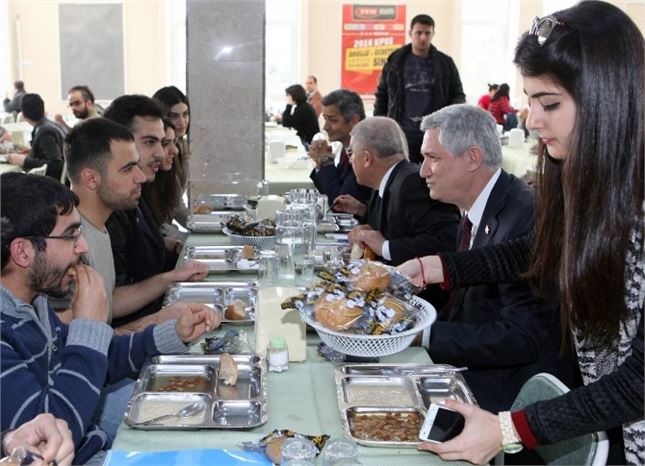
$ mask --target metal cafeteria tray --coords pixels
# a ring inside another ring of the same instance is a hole
[[[348,263],[351,249],[349,244],[341,242],[329,242],[327,243],[317,243],[313,252],[314,262],[314,269],[319,270],[331,266],[337,266],[342,264],[333,264],[327,263],[325,255],[330,249],[335,249],[339,252],[344,264]]]
[[[352,214],[344,213],[332,213],[328,215],[334,220],[338,227],[337,231],[342,232],[348,232],[355,227],[359,225],[359,221],[355,219]]]
[[[242,211],[247,201],[247,196],[240,194],[213,194],[205,195],[201,194],[196,200],[195,204],[206,204],[210,206],[213,211],[222,210],[235,210]]]
[[[202,303],[222,312],[222,321],[233,324],[251,324],[254,322],[257,304],[258,282],[252,282],[244,283],[242,282],[177,282],[167,293],[164,302],[164,306],[179,301],[193,302]],[[244,308],[247,318],[240,320],[231,320],[226,318],[226,308],[234,300],[239,300],[244,301]]]
[[[239,212],[235,211],[213,211],[209,214],[192,214],[188,216],[187,223],[187,228],[193,232],[200,233],[221,233],[223,226],[232,216],[239,215]]]
[[[345,434],[358,443],[367,446],[392,447],[414,447],[419,444],[418,433],[431,402],[448,398],[467,403],[476,404],[476,400],[458,369],[450,365],[438,364],[347,364],[336,369],[335,375],[338,403]]]
[[[228,245],[226,246],[187,246],[184,251],[183,255],[177,263],[177,267],[179,267],[188,261],[194,260],[206,263],[209,268],[209,273],[226,273],[232,271],[243,273],[257,274],[259,264],[257,259],[246,260],[242,258],[241,253],[244,246],[238,246]]]
[[[231,355],[238,365],[239,375],[236,385],[232,386],[225,385],[218,375],[220,355],[169,355],[156,357],[142,370],[125,413],[125,423],[134,428],[155,430],[164,429],[196,429],[200,428],[223,429],[248,429],[262,425],[268,420],[266,375],[262,358],[255,355]],[[157,416],[174,413],[184,407],[194,403],[203,403],[204,409],[195,416],[185,418],[171,417],[147,425],[147,421]]]

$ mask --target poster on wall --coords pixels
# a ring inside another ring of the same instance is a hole
[[[343,4],[341,84],[343,88],[351,89],[362,95],[370,95],[375,92],[379,77],[384,64],[391,53],[406,42],[406,5],[367,5]]]

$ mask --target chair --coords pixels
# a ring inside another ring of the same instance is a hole
[[[535,450],[540,457],[549,465],[587,465],[598,466],[606,464],[609,448],[609,443],[605,431],[600,431],[565,440],[551,445],[538,446]],[[540,373],[530,378],[523,386],[513,404],[510,410],[518,410],[534,402],[553,398],[568,392],[569,388],[553,375],[546,373]],[[497,456],[496,464],[503,464],[503,453]]]
[[[35,175],[39,175],[44,176],[46,175],[47,168],[47,164],[43,164],[42,166],[33,168],[28,171],[27,173]]]

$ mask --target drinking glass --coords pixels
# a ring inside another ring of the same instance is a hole
[[[294,282],[295,278],[295,264],[298,258],[306,254],[307,247],[305,226],[299,221],[296,213],[288,210],[280,211],[276,211],[276,229],[275,248],[278,259],[278,273],[280,281]]]
[[[352,440],[344,438],[335,438],[327,441],[321,454],[322,460],[322,466],[338,466],[361,465],[358,460],[359,450],[358,445]]]
[[[296,466],[314,466],[316,457],[317,449],[311,441],[304,438],[294,437],[286,440],[283,444],[281,450],[281,465]]]
[[[278,259],[274,250],[261,250],[259,259],[258,280],[261,286],[266,287],[274,286],[278,280]]]
[[[309,255],[304,255],[306,256],[299,257],[295,263],[295,284],[302,287],[306,287],[310,286],[314,279],[314,268],[315,262],[314,257]]]
[[[313,206],[302,204],[291,204],[286,209],[287,211],[292,212],[295,220],[301,223],[305,230],[306,252],[308,254],[312,254],[315,248],[317,232],[316,223],[316,216],[315,205]]]

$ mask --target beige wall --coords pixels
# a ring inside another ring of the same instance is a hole
[[[65,100],[61,100],[60,91],[60,64],[58,20],[58,8],[59,0],[9,0],[8,7],[9,26],[11,30],[9,46],[12,66],[11,74],[13,79],[20,76],[16,55],[18,44],[17,35],[19,34],[22,53],[25,86],[28,91],[40,94],[44,100],[48,114],[61,113],[69,113]],[[166,84],[166,57],[165,14],[166,0],[124,0],[123,5],[125,55],[125,93],[142,93],[150,95]]]

